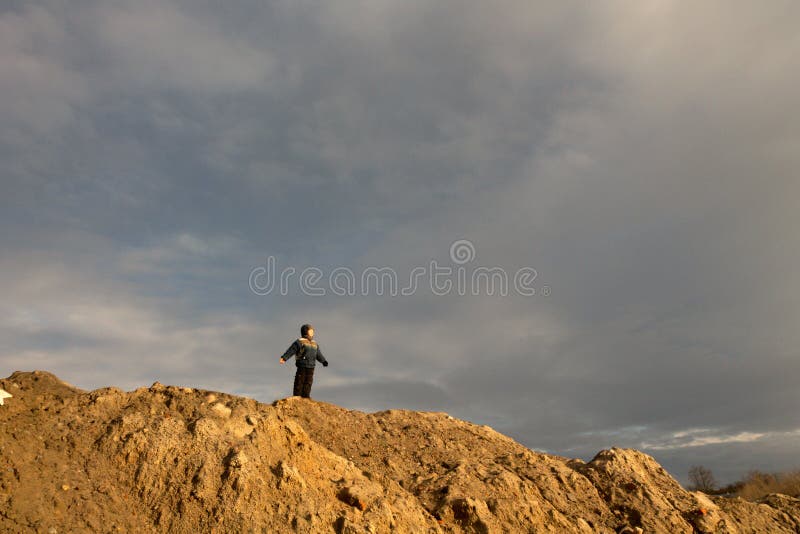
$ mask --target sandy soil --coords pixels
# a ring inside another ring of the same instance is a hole
[[[800,499],[774,494],[756,503],[686,491],[651,457],[637,450],[616,448],[601,451],[589,462],[534,452],[490,428],[454,418],[445,413],[392,410],[366,414],[309,398],[289,397],[270,404],[217,392],[156,384],[127,393],[113,387],[85,392],[44,371],[18,372],[0,381],[0,387],[13,395],[0,409],[0,529],[4,532],[333,532],[337,533],[430,532],[478,533],[533,532],[800,533]]]

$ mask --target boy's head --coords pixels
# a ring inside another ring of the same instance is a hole
[[[308,324],[303,324],[301,327],[301,336],[306,338],[307,339],[312,339],[314,335],[314,329],[312,325]]]

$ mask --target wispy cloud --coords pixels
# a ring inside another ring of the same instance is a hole
[[[731,434],[718,434],[712,429],[689,429],[691,430],[680,431],[656,441],[648,442],[642,441],[641,448],[647,450],[664,450],[706,446],[740,442],[751,442],[763,439],[769,436],[771,433],[759,432],[750,432],[744,431]],[[788,434],[797,433],[797,431],[788,433]]]

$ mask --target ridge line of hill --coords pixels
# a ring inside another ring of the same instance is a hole
[[[316,400],[288,396],[268,404],[220,392],[157,383],[128,392],[110,386],[86,392],[44,371],[16,372],[0,381],[0,387],[13,395],[0,410],[0,528],[5,531],[184,532],[330,532],[350,534],[376,532],[652,532],[689,533],[800,532],[800,499],[773,493],[757,503],[687,491],[649,455],[634,449],[612,447],[598,452],[590,462],[533,451],[488,426],[457,419],[444,412],[393,409],[367,413]]]

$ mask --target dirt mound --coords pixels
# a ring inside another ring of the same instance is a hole
[[[445,413],[398,410],[364,413],[309,399],[291,397],[269,404],[216,392],[156,384],[127,393],[112,387],[88,392],[74,387],[45,372],[17,372],[0,382],[0,387],[13,395],[0,410],[0,529],[4,532],[335,532],[340,533],[415,532],[688,532],[800,532],[800,500],[773,493],[760,504],[685,491],[652,457],[632,449],[605,449],[589,462],[534,452],[488,427],[453,418]]]

